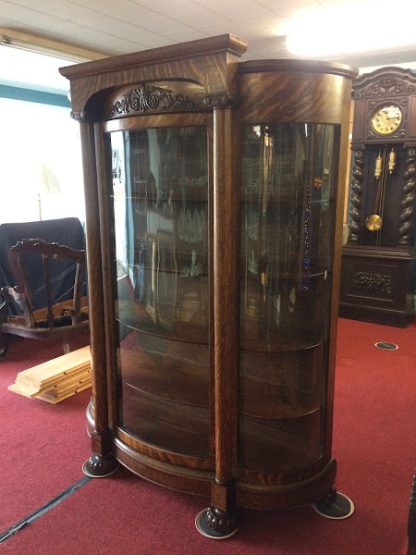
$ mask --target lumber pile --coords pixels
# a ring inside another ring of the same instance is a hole
[[[90,346],[81,348],[25,370],[18,373],[14,384],[9,386],[7,390],[29,397],[34,397],[55,404],[91,386],[91,363]]]

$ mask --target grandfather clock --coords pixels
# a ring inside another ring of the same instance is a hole
[[[416,169],[416,72],[388,66],[356,78],[353,86],[354,110],[352,141],[352,162],[349,207],[349,239],[343,249],[340,305],[339,316],[401,327],[405,327],[413,316],[414,310],[413,290],[415,285],[414,270],[415,266],[414,239]]]

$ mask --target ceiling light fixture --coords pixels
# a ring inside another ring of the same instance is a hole
[[[36,35],[9,28],[0,28],[0,45],[36,53],[48,55],[57,58],[61,58],[67,61],[78,62],[83,62],[108,57],[104,53],[79,47],[72,44],[62,42]]]
[[[414,30],[414,21],[416,17],[416,7],[414,3],[409,4],[407,0],[396,0],[393,10],[392,4],[385,11],[383,2],[375,4],[351,4],[330,8],[323,8],[318,11],[307,11],[292,21],[291,29],[286,36],[286,46],[289,52],[297,56],[313,58],[335,59],[343,55],[370,52],[381,50],[399,50],[416,44],[416,36]],[[400,25],[389,24],[387,33],[385,27],[380,27],[379,18],[382,13],[388,13],[390,22],[395,19],[400,19]],[[403,4],[406,3],[406,10],[402,12]],[[406,13],[406,17],[401,17],[400,13]]]
[[[104,54],[42,37],[7,28],[0,28],[0,65],[1,69],[0,82],[2,86],[40,91],[58,94],[68,94],[69,82],[59,74],[60,67],[96,59],[103,58]]]

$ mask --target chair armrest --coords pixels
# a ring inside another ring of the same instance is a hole
[[[8,302],[6,297],[7,293],[3,292],[3,288],[1,288],[0,291],[0,314],[5,311]]]
[[[30,310],[27,304],[25,295],[23,290],[18,286],[5,286],[0,289],[1,295],[4,299],[4,304],[0,302],[0,310],[3,309],[11,304],[12,300],[18,308],[22,312],[28,327],[34,327],[33,318]]]
[[[9,314],[9,309],[12,305],[12,301],[15,300],[20,309],[20,305],[15,298],[15,293],[13,287],[8,286],[4,286],[0,288],[0,313],[3,317]]]

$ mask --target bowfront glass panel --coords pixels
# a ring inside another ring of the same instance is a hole
[[[207,128],[202,126],[164,127],[112,132],[112,205],[114,209],[114,270],[117,275],[117,288],[115,292],[115,311],[118,328],[117,358],[120,396],[119,424],[130,433],[153,445],[180,453],[204,457],[209,453],[209,416],[208,403],[209,381],[208,316],[208,149]]]
[[[240,463],[244,466],[265,471],[281,471],[308,466],[320,458],[322,440],[320,433],[325,385],[330,294],[332,283],[332,242],[334,222],[334,201],[337,178],[338,128],[332,125],[304,124],[243,125],[242,135],[241,266],[240,349]]]

